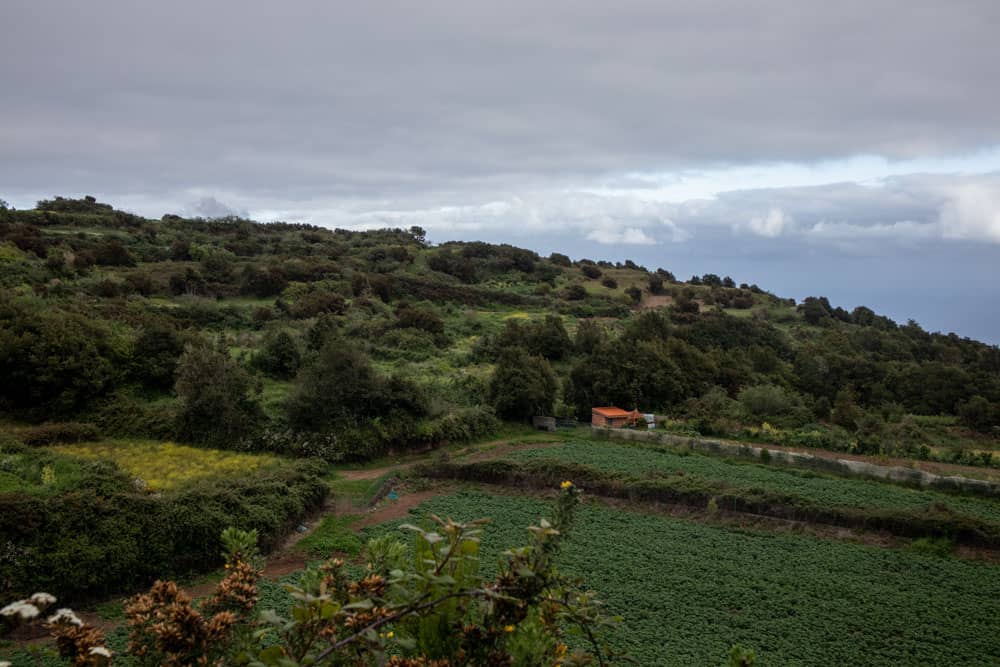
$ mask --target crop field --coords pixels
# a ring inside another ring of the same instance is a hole
[[[230,451],[191,447],[168,442],[119,440],[110,440],[94,443],[55,446],[50,448],[60,453],[87,459],[106,459],[114,461],[119,467],[134,476],[143,480],[150,489],[162,491],[172,489],[190,482],[202,479],[236,475],[276,465],[281,459],[272,455],[239,453]]]
[[[935,504],[944,506],[955,512],[979,517],[993,521],[1000,521],[1000,501],[915,489],[875,481],[824,476],[808,471],[777,467],[695,454],[686,455],[637,446],[580,440],[549,448],[514,452],[507,457],[522,461],[555,459],[593,467],[605,471],[614,471],[632,474],[684,475],[725,482],[733,488],[756,488],[802,497],[824,505],[860,508],[921,509]]]
[[[998,664],[1000,656],[996,619],[1000,617],[1000,566],[799,536],[735,530],[584,504],[560,561],[563,572],[581,576],[624,621],[610,633],[611,646],[626,651],[642,665],[718,665],[734,642],[754,649],[762,665],[916,665]],[[416,511],[465,520],[491,516],[483,541],[483,569],[491,573],[503,548],[526,543],[526,527],[550,511],[546,503],[531,499],[467,492],[428,501]]]

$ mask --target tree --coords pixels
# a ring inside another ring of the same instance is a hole
[[[834,401],[831,417],[832,422],[849,430],[856,429],[862,413],[856,404],[855,394],[852,387],[844,387],[838,391]]]
[[[565,267],[571,267],[572,263],[571,259],[567,255],[560,253],[554,252],[550,254],[549,259],[550,262],[555,265]]]
[[[73,414],[110,390],[128,366],[128,359],[123,352],[124,342],[116,339],[115,333],[100,320],[53,308],[41,311],[19,304],[0,301],[0,406],[24,414],[30,418],[40,417],[49,418]]]
[[[650,294],[659,295],[663,293],[664,285],[664,277],[658,274],[651,274],[648,279],[648,287]]]
[[[981,396],[975,395],[966,402],[960,403],[957,410],[960,422],[969,428],[983,432],[990,432],[1000,419],[1000,409],[996,406],[990,404],[988,400]]]
[[[179,358],[184,351],[184,343],[174,327],[158,323],[144,328],[137,338],[134,347],[132,366],[132,375],[146,387],[151,389],[168,390],[173,386]]]
[[[633,285],[625,289],[624,292],[625,294],[633,305],[637,305],[641,302],[642,298],[642,292],[641,288]]]
[[[501,356],[488,386],[488,398],[498,415],[511,419],[526,420],[533,416],[551,414],[557,388],[557,381],[547,361],[540,357],[533,357],[522,351],[508,348]]]
[[[314,432],[362,426],[376,417],[390,417],[395,413],[400,419],[418,417],[426,414],[426,406],[422,395],[414,385],[403,380],[394,378],[385,379],[378,375],[365,354],[347,345],[343,340],[333,339],[324,346],[313,363],[303,368],[296,377],[295,384],[285,406],[287,421],[293,429],[304,432]]]
[[[586,298],[587,292],[584,286],[578,283],[574,283],[567,286],[564,295],[565,299],[578,301]]]
[[[233,447],[256,430],[262,415],[256,392],[252,386],[250,377],[236,361],[231,358],[224,344],[221,340],[217,345],[197,344],[188,345],[178,362],[175,387],[180,403],[178,427],[182,438],[223,447]]]
[[[289,379],[296,374],[301,364],[301,353],[295,340],[287,331],[283,331],[265,337],[263,347],[253,358],[253,365],[258,368],[267,376],[278,379]]]
[[[584,264],[581,268],[581,272],[586,278],[591,279],[597,279],[602,275],[602,271],[598,267],[591,264]]]

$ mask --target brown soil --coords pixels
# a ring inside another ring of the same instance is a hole
[[[673,297],[668,295],[655,295],[646,293],[641,301],[640,308],[644,310],[653,309],[658,309],[666,307],[673,303]]]
[[[361,519],[354,523],[352,527],[358,530],[370,526],[405,517],[409,514],[410,510],[415,508],[424,502],[437,496],[445,494],[453,489],[443,486],[433,489],[401,494],[398,500],[385,500],[382,505],[365,514]]]

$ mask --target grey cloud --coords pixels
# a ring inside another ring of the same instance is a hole
[[[249,213],[246,209],[238,209],[225,204],[214,197],[203,197],[189,207],[191,211],[194,215],[209,219],[222,218],[231,216],[248,217]]]
[[[1000,56],[995,35],[1000,5],[989,0],[945,4],[898,1],[725,3],[681,2],[426,3],[224,2],[136,3],[124,0],[90,3],[13,0],[4,5],[9,30],[0,44],[0,85],[9,92],[0,111],[0,180],[10,192],[102,190],[127,195],[181,193],[197,188],[300,202],[326,196],[413,200],[434,196],[439,203],[473,204],[489,192],[502,196],[529,187],[552,187],[610,173],[775,160],[805,161],[861,153],[901,157],[960,151],[1000,141]]]

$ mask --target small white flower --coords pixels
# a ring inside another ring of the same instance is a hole
[[[12,663],[7,661],[0,661],[0,667],[12,667]]]
[[[98,655],[109,658],[111,657],[111,652],[107,648],[100,646],[95,646],[89,650],[90,655]]]
[[[56,602],[56,598],[52,595],[44,592],[38,592],[31,596],[30,601],[40,607],[46,607]]]
[[[52,616],[47,619],[48,624],[53,624],[66,623],[77,626],[83,626],[82,622],[70,608],[61,608]]]
[[[18,616],[23,620],[29,620],[38,616],[40,612],[38,608],[34,605],[25,600],[21,600],[10,604],[0,610],[0,615],[8,617]]]

